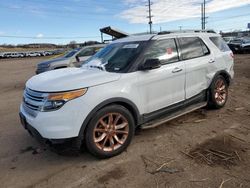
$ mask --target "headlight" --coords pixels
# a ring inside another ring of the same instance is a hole
[[[50,66],[49,62],[48,64],[38,64],[38,68],[49,68]]]
[[[83,95],[87,92],[87,88],[83,88],[85,89],[80,89],[72,91],[65,92],[53,93],[49,93],[42,109],[42,111],[49,111],[56,110],[62,107],[66,102],[74,99],[79,97]]]

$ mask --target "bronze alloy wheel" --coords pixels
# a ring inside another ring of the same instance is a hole
[[[114,151],[121,147],[125,142],[128,137],[129,131],[129,125],[128,121],[122,114],[118,113],[107,113],[107,114],[101,117],[97,122],[94,129],[93,134],[94,142],[97,147],[101,150],[107,152]]]
[[[226,84],[223,79],[219,78],[221,79],[216,80],[215,86],[215,90],[214,95],[216,96],[214,96],[216,101],[219,105],[223,105],[226,101],[227,95],[227,89]]]

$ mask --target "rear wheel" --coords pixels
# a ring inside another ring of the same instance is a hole
[[[223,107],[226,103],[228,98],[228,84],[223,76],[220,75],[216,77],[211,85],[210,90],[210,94],[209,105],[210,107],[218,109]]]
[[[134,122],[133,118],[131,114],[125,107],[118,105],[112,105],[103,108],[96,113],[90,122],[90,123],[86,129],[85,134],[85,140],[86,146],[90,153],[100,158],[107,158],[112,157],[119,154],[125,150],[130,143],[132,138],[134,134]]]

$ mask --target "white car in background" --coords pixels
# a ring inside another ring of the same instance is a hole
[[[20,58],[24,57],[24,54],[19,52],[12,52],[11,54],[10,52],[10,57],[13,58]]]
[[[4,53],[0,53],[0,58],[5,58],[5,53],[3,52]]]
[[[37,52],[27,52],[26,55],[26,57],[36,57],[41,56],[41,54]]]

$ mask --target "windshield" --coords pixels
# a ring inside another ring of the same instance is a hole
[[[111,44],[106,47],[87,60],[83,65],[83,67],[97,68],[103,70],[105,70],[109,72],[125,72],[128,67],[134,62],[139,55],[142,50],[143,47],[146,42],[144,41],[141,41],[137,42],[131,42],[117,43]]]
[[[67,53],[64,57],[67,58],[71,57],[76,54],[79,50],[77,49],[78,50],[73,50]]]

